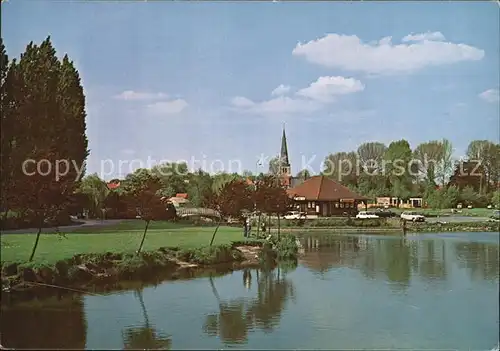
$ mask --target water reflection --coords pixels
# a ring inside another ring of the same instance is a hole
[[[70,296],[62,298],[55,297],[41,301],[34,301],[13,306],[2,305],[0,321],[1,341],[2,345],[15,349],[24,349],[36,347],[38,349],[85,349],[86,341],[87,326],[85,318],[83,302],[81,296]]]
[[[314,272],[323,274],[335,268],[347,267],[359,270],[366,278],[387,280],[394,289],[407,289],[410,283],[412,274],[427,282],[446,280],[450,269],[449,264],[453,257],[448,257],[455,252],[462,265],[470,271],[472,276],[484,279],[498,279],[499,271],[499,246],[495,243],[459,242],[441,239],[435,239],[396,237],[391,238],[351,236],[333,236],[315,237],[311,236],[303,238],[304,254],[299,262]]]
[[[475,242],[469,243],[461,243],[455,243],[455,249],[458,260],[462,267],[466,268],[470,273],[471,278],[475,279],[494,280],[499,280],[499,247],[500,246],[488,243],[479,243]]]
[[[223,276],[186,280],[169,281],[142,289],[111,293],[103,296],[67,297],[10,305],[2,300],[1,329],[2,345],[13,348],[87,349],[219,349],[234,345],[256,349],[283,348],[392,349],[397,348],[488,349],[498,341],[498,284],[499,274],[499,245],[489,233],[484,233],[482,242],[463,235],[443,239],[441,235],[396,237],[364,236],[313,236],[301,238],[305,253],[299,260],[300,268],[294,265],[272,269],[234,271]]]
[[[257,296],[249,299],[242,298],[226,300],[221,299],[215,284],[214,280],[211,276],[209,281],[215,298],[218,304],[218,312],[206,316],[205,322],[203,328],[204,332],[211,336],[218,336],[225,344],[243,344],[247,342],[248,336],[248,332],[255,329],[259,329],[265,332],[272,332],[279,323],[283,310],[284,311],[288,298],[294,297],[294,287],[291,281],[287,279],[287,272],[296,268],[296,264],[294,265],[281,266],[274,270],[268,269],[257,270],[253,271],[247,270],[243,272],[244,284],[247,288],[252,285],[252,276],[255,276],[255,282],[257,285]]]
[[[158,332],[155,328],[151,327],[146,308],[143,299],[142,290],[136,289],[135,295],[139,301],[142,310],[144,323],[142,327],[131,327],[127,328],[122,332],[122,336],[125,350],[144,349],[152,350],[153,349],[170,350],[172,342],[171,338]]]

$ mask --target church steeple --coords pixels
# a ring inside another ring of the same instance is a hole
[[[290,174],[290,164],[288,154],[287,143],[286,136],[285,127],[283,124],[283,129],[281,145],[281,149],[279,161],[280,165],[280,169],[279,170],[280,174],[289,176]]]

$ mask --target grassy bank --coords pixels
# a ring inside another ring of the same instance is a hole
[[[52,264],[60,260],[70,258],[77,254],[99,254],[108,252],[115,253],[134,253],[138,248],[144,229],[144,221],[138,220],[123,222],[112,226],[97,228],[83,228],[67,233],[64,237],[49,233],[41,235],[34,261],[38,263]],[[168,222],[151,222],[144,245],[144,251],[154,251],[162,247],[197,248],[209,245],[214,229],[213,227],[197,227],[186,224],[179,224]],[[5,234],[0,237],[1,249],[1,262],[23,262],[28,259],[35,239],[35,234]],[[238,228],[220,226],[213,245],[224,245],[243,238],[242,229]]]
[[[297,259],[298,248],[294,236],[282,235],[279,240],[275,237],[265,240],[243,240],[241,228],[220,227],[213,246],[209,246],[214,227],[202,228],[164,222],[153,223],[147,235],[143,252],[136,253],[143,231],[141,220],[121,223],[116,226],[96,229],[88,228],[69,233],[64,238],[56,234],[41,234],[39,248],[33,262],[26,262],[35,238],[35,234],[8,234],[1,237],[2,249],[2,291],[17,292],[47,290],[53,293],[58,291],[51,286],[84,290],[103,286],[109,290],[117,289],[123,281],[161,279],[172,279],[222,265],[228,270],[265,264],[275,264],[280,261]]]

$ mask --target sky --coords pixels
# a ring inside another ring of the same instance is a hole
[[[149,2],[8,0],[2,3],[2,35],[10,58],[19,57],[29,42],[41,43],[49,34],[60,58],[67,52],[79,71],[86,96],[87,126],[90,152],[86,173],[96,172],[107,179],[122,176],[138,167],[153,166],[163,161],[187,161],[189,167],[212,171],[267,171],[267,160],[280,152],[282,128],[286,128],[289,155],[293,174],[306,167],[318,174],[321,170],[321,163],[328,154],[341,151],[354,151],[363,142],[376,141],[387,143],[405,138],[414,149],[421,142],[446,138],[453,143],[455,157],[463,156],[470,140],[483,139],[499,142],[500,6],[494,2],[271,2]]]

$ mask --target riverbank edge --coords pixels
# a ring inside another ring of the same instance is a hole
[[[483,223],[479,222],[470,222],[468,223],[411,223],[407,224],[407,233],[423,233],[446,232],[500,232],[500,222],[487,222]],[[404,230],[401,226],[396,227],[392,226],[382,227],[351,227],[328,226],[306,227],[284,227],[280,230],[284,232],[304,232],[327,231],[337,233],[382,233],[400,233]]]
[[[213,274],[222,274],[247,268],[273,267],[282,261],[297,261],[299,248],[294,236],[284,235],[280,239],[236,241],[227,245],[218,245],[188,249],[182,249],[174,247],[163,247],[153,251],[145,251],[138,254],[126,254],[109,252],[101,254],[79,254],[65,260],[58,261],[54,264],[24,263],[2,263],[1,277],[2,285],[2,300],[19,299],[23,300],[56,295],[70,291],[84,293],[122,290],[124,281],[149,283],[201,276],[206,272]]]

